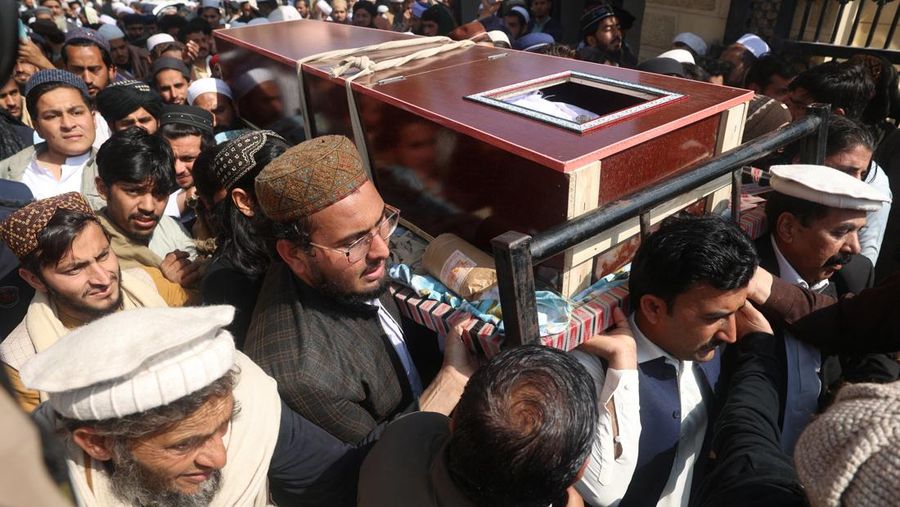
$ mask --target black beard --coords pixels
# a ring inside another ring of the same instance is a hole
[[[111,470],[110,481],[113,493],[126,504],[147,507],[205,507],[209,505],[221,487],[221,470],[215,470],[207,481],[203,483],[199,492],[190,495],[171,490],[166,480],[137,462],[128,450],[121,445],[117,445],[115,463],[110,465]]]
[[[323,294],[339,303],[351,306],[357,306],[362,304],[366,304],[370,301],[378,298],[387,291],[390,281],[386,275],[376,288],[368,291],[354,293],[348,291],[338,284],[328,281],[321,281],[314,287]]]
[[[45,283],[49,297],[58,308],[63,307],[68,309],[68,313],[86,317],[86,322],[91,322],[100,318],[118,311],[122,307],[123,292],[121,280],[121,267],[117,273],[118,291],[115,303],[107,309],[103,310],[84,305],[79,300],[75,300],[58,292],[49,285]]]

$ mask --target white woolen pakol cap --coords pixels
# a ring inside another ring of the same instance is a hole
[[[27,362],[20,371],[22,381],[29,388],[46,392],[51,406],[63,416],[80,420],[102,420],[122,417],[164,406],[209,385],[227,373],[234,366],[235,352],[233,337],[224,327],[233,320],[234,307],[218,306],[182,308],[143,308],[117,312],[76,329]]]
[[[770,186],[779,193],[834,208],[864,211],[877,211],[886,203],[891,203],[891,198],[868,184],[838,170],[825,166],[801,164],[771,166]]]

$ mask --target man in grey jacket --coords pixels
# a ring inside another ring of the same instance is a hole
[[[37,200],[76,190],[83,194],[91,207],[97,210],[106,205],[95,186],[97,171],[92,147],[95,137],[95,126],[87,90],[83,81],[73,74],[59,69],[37,71],[28,81],[25,88],[26,106],[33,119],[35,130],[45,141],[27,148],[0,162],[0,177],[25,183]]]

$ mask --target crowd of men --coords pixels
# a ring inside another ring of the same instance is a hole
[[[681,33],[662,55],[640,61],[625,35],[638,19],[616,3],[587,1],[576,43],[567,45],[551,0],[483,1],[476,20],[460,24],[453,3],[417,0],[205,1],[174,5],[73,0],[23,0],[19,11],[23,32],[13,76],[0,89],[0,346],[5,459],[16,464],[0,476],[3,505],[169,506],[356,505],[526,506],[633,505],[888,505],[899,495],[896,428],[900,418],[900,334],[897,317],[900,220],[892,210],[892,181],[900,181],[900,93],[896,68],[885,60],[867,55],[812,66],[773,52],[766,41],[751,33],[718,50],[694,33]],[[630,266],[628,314],[614,310],[614,327],[569,352],[533,345],[510,347],[489,359],[475,355],[464,331],[475,317],[458,317],[444,340],[403,316],[388,289],[391,242],[402,212],[383,200],[353,142],[339,135],[299,139],[277,129],[279,107],[258,70],[227,83],[220,76],[213,30],[299,19],[460,39],[753,90],[744,128],[745,143],[800,118],[813,102],[832,105],[823,165],[802,165],[793,146],[762,160],[745,177],[765,187],[766,234],[753,240],[727,218],[682,214],[668,219],[643,240]]]

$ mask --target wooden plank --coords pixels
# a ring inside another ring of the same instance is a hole
[[[577,266],[584,262],[589,261],[595,256],[625,241],[638,234],[640,230],[639,219],[636,217],[627,221],[575,246],[566,253],[568,260],[570,254],[572,265]],[[730,174],[727,174],[688,193],[684,194],[657,207],[650,211],[650,222],[651,226],[656,224],[687,206],[712,194],[718,195],[718,191],[722,191],[724,196],[730,196]],[[726,198],[730,203],[730,197]]]
[[[601,161],[595,161],[569,174],[569,192],[567,208],[567,220],[574,218],[598,207],[599,203],[601,172]],[[561,292],[564,297],[571,296],[590,285],[593,268],[593,264],[591,259],[575,261],[573,250],[571,249],[564,253],[564,265]]]

